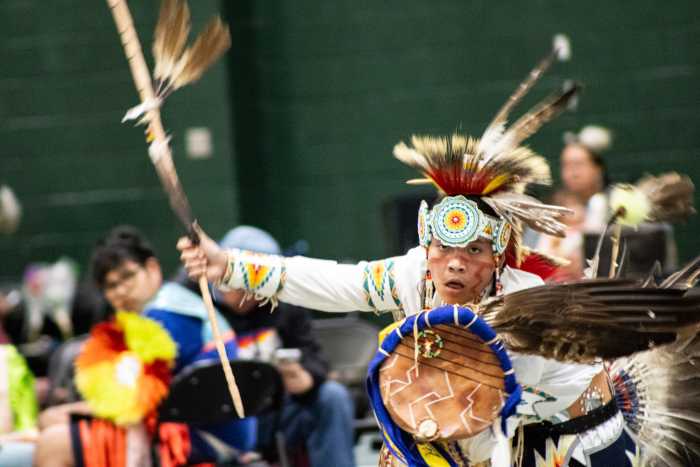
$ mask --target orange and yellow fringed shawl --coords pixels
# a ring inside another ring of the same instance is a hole
[[[155,409],[167,393],[177,349],[175,343],[165,329],[157,322],[134,313],[118,312],[114,320],[96,325],[76,361],[76,386],[96,416],[122,426],[140,422]]]
[[[150,439],[158,438],[161,464],[166,467],[184,465],[190,452],[189,435],[187,425],[174,423],[157,424],[156,407],[168,395],[171,372],[177,352],[176,344],[164,328],[157,322],[137,314],[119,311],[112,321],[95,325],[76,362],[76,386],[92,410],[95,418],[82,419],[77,422],[82,447],[81,454],[85,465],[100,467],[129,467],[133,465],[143,465],[144,460],[135,460],[133,455],[135,451],[143,451],[144,446],[130,445],[134,443],[145,445],[145,452],[149,452]],[[132,436],[139,431],[147,437]]]

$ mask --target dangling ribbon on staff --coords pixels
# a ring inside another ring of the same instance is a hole
[[[198,243],[200,229],[192,214],[190,206],[175,169],[169,142],[161,121],[160,108],[165,98],[177,89],[198,79],[210,65],[216,61],[230,46],[230,33],[219,17],[212,19],[190,47],[185,49],[190,27],[190,17],[188,5],[184,0],[163,0],[154,38],[153,51],[155,60],[154,77],[156,85],[155,89],[126,0],[106,0],[113,15],[140,99],[141,103],[128,111],[122,121],[135,120],[146,125],[146,140],[149,145],[148,152],[162,185],[168,196],[171,207],[185,227],[194,243]],[[198,280],[200,291],[205,303],[218,353],[237,415],[243,419],[244,413],[242,401],[224,346],[205,274]]]

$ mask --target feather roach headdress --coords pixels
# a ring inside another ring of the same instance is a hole
[[[556,59],[567,60],[570,54],[568,40],[563,36],[556,36],[552,49],[530,73],[497,113],[480,138],[456,134],[446,137],[412,136],[410,147],[402,142],[395,146],[394,154],[397,159],[421,172],[424,178],[409,180],[411,184],[432,183],[444,197],[431,211],[424,202],[419,212],[418,226],[420,243],[426,247],[434,236],[448,246],[463,246],[479,237],[491,239],[496,256],[502,255],[510,243],[511,230],[519,231],[521,222],[537,231],[563,237],[565,226],[559,219],[570,210],[557,206],[547,205],[524,193],[528,184],[550,185],[551,181],[549,166],[544,158],[521,144],[544,124],[565,110],[577,94],[579,86],[572,85],[547,97],[508,127],[509,114]]]

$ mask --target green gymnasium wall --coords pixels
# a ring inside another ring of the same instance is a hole
[[[91,248],[97,238],[117,223],[130,223],[138,226],[153,240],[163,262],[170,268],[178,262],[174,244],[180,229],[172,214],[147,155],[142,129],[119,123],[126,109],[139,102],[110,12],[105,1],[31,0],[3,0],[0,4],[0,55],[4,64],[0,69],[0,182],[12,186],[23,205],[24,215],[19,231],[11,237],[0,237],[0,277],[17,278],[29,261],[53,261],[64,253],[85,266]],[[209,72],[197,85],[181,90],[169,99],[163,111],[164,124],[172,134],[175,160],[195,213],[213,232],[222,232],[237,221],[237,197],[232,181],[235,175],[231,157],[232,138],[226,66],[223,62]],[[212,131],[213,157],[207,160],[186,159],[183,135],[188,127],[207,127]],[[133,16],[150,62],[151,35],[158,11],[158,3],[150,0],[130,1]],[[216,0],[197,0],[191,9],[196,30],[211,16],[220,6]]]
[[[174,135],[176,162],[196,212],[205,227],[216,237],[238,221],[267,227],[286,246],[298,239],[308,239],[312,256],[363,259],[393,253],[383,207],[395,197],[413,190],[402,182],[413,174],[392,158],[392,145],[414,133],[448,133],[459,128],[478,136],[491,116],[549,46],[553,33],[568,33],[573,45],[573,61],[555,66],[530,96],[522,110],[571,77],[587,86],[575,113],[565,115],[533,137],[529,144],[551,160],[556,174],[562,132],[593,122],[613,128],[616,140],[607,161],[614,181],[632,181],[644,173],[682,168],[700,183],[700,114],[700,3],[692,1],[610,1],[563,2],[536,0],[526,2],[442,1],[199,0],[190,2],[197,26],[219,8],[231,24],[234,45],[227,57],[198,84],[175,95],[166,105],[163,118]],[[61,251],[83,261],[95,237],[117,222],[135,223],[153,237],[168,268],[177,264],[173,243],[179,232],[148,161],[140,131],[118,123],[125,109],[137,102],[126,64],[105,2],[80,1],[3,0],[0,4],[0,46],[4,63],[0,73],[0,181],[11,184],[24,204],[25,216],[18,234],[0,239],[1,277],[19,274],[28,260],[55,259]],[[189,126],[207,126],[213,131],[215,155],[206,161],[185,159],[182,134]],[[683,259],[700,253],[700,219],[676,229]],[[157,13],[156,0],[131,1],[142,39],[151,33]]]
[[[310,1],[264,2],[251,0],[225,3],[235,32],[232,67],[237,159],[241,181],[241,220],[266,226],[286,243],[302,237],[310,242],[311,254],[323,257],[369,258],[386,255],[391,249],[383,206],[398,195],[412,191],[401,182],[413,174],[392,158],[393,144],[415,132],[445,134],[459,128],[478,136],[494,113],[550,45],[553,34],[563,32],[570,36],[573,47],[572,62],[556,65],[533,92],[522,111],[569,78],[586,85],[576,112],[563,116],[530,140],[530,145],[551,160],[556,175],[563,132],[592,122],[613,128],[616,141],[607,159],[613,181],[632,181],[644,173],[675,169],[686,171],[700,184],[700,113],[700,3],[691,1],[658,2],[646,1],[527,2],[459,1]],[[697,218],[676,230],[683,259],[700,253],[700,222]]]

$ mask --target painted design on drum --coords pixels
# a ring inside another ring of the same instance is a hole
[[[424,404],[422,407],[429,415],[431,419],[435,420],[436,418],[430,406],[444,400],[448,400],[454,398],[454,392],[450,383],[448,372],[443,372],[445,383],[448,389],[448,394],[444,396],[440,396],[438,392],[433,391],[420,397],[409,404],[409,414],[413,429],[417,428],[417,424],[414,409],[415,405],[426,399],[435,397],[436,398]]]
[[[426,312],[410,316],[385,330],[375,357],[370,365],[367,387],[373,409],[384,435],[390,439],[389,449],[400,457],[405,457],[408,464],[420,464],[426,460],[414,449],[422,440],[429,441],[434,436],[440,439],[461,439],[487,430],[500,419],[501,430],[505,430],[505,420],[514,413],[522,391],[515,378],[509,358],[496,334],[471,309],[454,306],[443,306],[430,311],[429,321]],[[458,362],[440,357],[429,360],[419,357],[420,369],[416,368],[414,341],[411,337],[416,328],[420,331],[430,328],[441,333],[445,343],[444,352],[453,349],[468,361]],[[464,339],[472,342],[467,347],[480,354],[472,357],[459,343]],[[481,362],[479,368],[473,368],[466,364],[470,359]],[[447,449],[439,448],[442,457],[452,459]],[[485,349],[473,348],[476,342]],[[449,340],[442,328],[454,338]],[[493,418],[497,405],[502,407]],[[482,362],[490,367],[481,368]],[[435,420],[430,418],[431,413],[436,416]],[[469,330],[463,329],[468,324]],[[409,404],[412,411],[409,415]]]
[[[443,372],[445,384],[447,388],[447,395],[442,395],[435,391],[423,395],[409,404],[409,414],[411,426],[415,429],[417,428],[417,420],[416,413],[417,409],[423,409],[432,420],[436,418],[430,407],[439,402],[451,399],[455,397],[454,391],[449,376],[449,372]],[[459,414],[459,419],[469,434],[472,432],[472,426],[469,420],[478,422],[476,426],[482,426],[491,422],[474,415],[473,410],[476,397],[482,386],[480,383],[466,396],[468,404],[466,408]],[[389,397],[394,396],[414,383],[414,377],[417,371],[417,365],[414,364],[405,372],[406,380],[396,379],[391,379],[386,381],[382,388],[385,397]],[[399,355],[394,355],[390,362],[379,371],[385,371],[393,367],[397,362]],[[503,393],[499,391],[501,403],[494,409],[495,413],[499,413],[503,405]],[[424,405],[417,405],[422,401]]]
[[[506,398],[504,392],[500,390],[498,390],[499,402],[499,404],[493,406],[493,415],[495,416],[499,414],[504,405],[506,401]]]
[[[459,417],[468,433],[472,433],[472,429],[468,419],[474,420],[480,423],[481,425],[490,423],[490,420],[485,420],[475,416],[473,413],[473,407],[475,403],[474,398],[481,388],[483,384],[478,384],[467,397],[468,406],[461,412]]]
[[[413,377],[417,372],[417,364],[415,364],[406,371],[406,380],[394,379],[387,380],[382,387],[385,397],[395,395],[413,383]],[[380,373],[386,371],[395,366],[400,356],[397,353],[390,362],[379,370]],[[392,387],[395,383],[400,387],[392,392]]]

